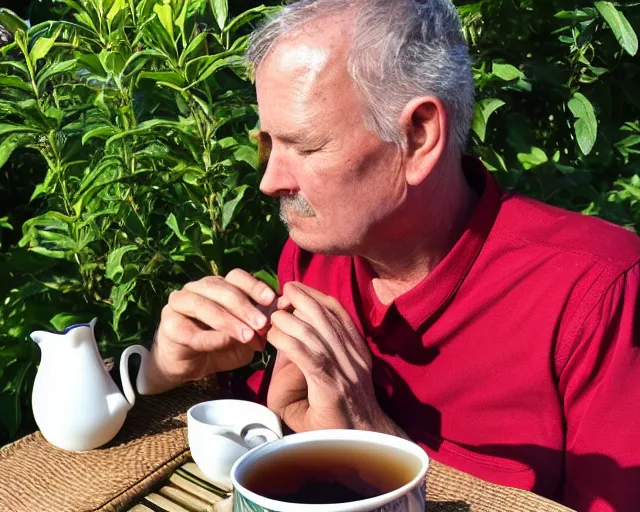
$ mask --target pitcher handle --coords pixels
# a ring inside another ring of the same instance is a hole
[[[123,390],[125,397],[132,408],[134,406],[136,397],[131,382],[128,365],[129,357],[133,354],[137,354],[141,356],[143,363],[148,354],[148,350],[141,345],[132,345],[124,350],[121,356],[120,365],[120,372]],[[142,371],[142,364],[140,371]]]

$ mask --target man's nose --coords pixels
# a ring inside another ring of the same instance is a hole
[[[266,195],[277,197],[284,195],[288,195],[297,192],[298,188],[297,182],[292,174],[288,169],[288,165],[286,161],[272,152],[266,167],[265,172],[260,184],[260,191]]]

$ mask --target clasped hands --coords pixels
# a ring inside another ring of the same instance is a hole
[[[187,284],[182,290],[172,293],[164,309],[152,351],[152,363],[156,369],[156,391],[161,392],[190,380],[196,380],[210,374],[236,369],[250,363],[255,351],[263,351],[268,340],[278,351],[268,393],[268,405],[294,432],[334,428],[350,428],[381,431],[401,435],[391,421],[380,408],[376,399],[371,376],[372,362],[370,351],[350,316],[336,299],[300,283],[286,283],[280,298],[264,283],[243,270],[234,270],[225,277],[209,277]]]

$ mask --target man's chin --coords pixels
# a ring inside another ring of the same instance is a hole
[[[320,236],[305,233],[301,230],[292,225],[293,226],[287,226],[290,238],[294,241],[297,246],[306,251],[316,254],[341,256],[345,255],[349,255],[352,253],[347,248],[335,243],[334,241],[325,240]]]

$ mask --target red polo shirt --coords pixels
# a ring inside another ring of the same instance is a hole
[[[302,250],[289,240],[283,250],[279,266],[280,285],[294,279],[337,298],[354,319],[374,355],[373,379],[382,409],[434,459],[491,482],[531,490],[582,511],[640,510],[640,237],[598,219],[558,209],[514,193],[503,193],[479,162],[467,158],[464,171],[481,194],[481,200],[464,234],[445,259],[419,284],[387,306],[379,302],[372,285],[374,270],[360,257],[316,255]]]

